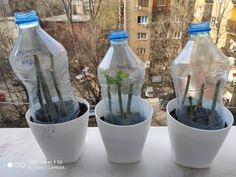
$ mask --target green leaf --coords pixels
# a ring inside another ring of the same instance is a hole
[[[114,84],[114,79],[110,76],[108,75],[106,78],[106,80],[107,84],[111,85]]]
[[[110,85],[114,84],[114,79],[110,76],[110,72],[108,70],[104,70],[102,73],[106,79],[106,83],[109,85]]]
[[[127,78],[128,78],[128,73],[125,72],[121,70],[119,72],[118,70],[116,77],[122,79],[123,80]]]
[[[118,71],[115,77],[116,86],[117,85],[121,85],[121,81],[122,83],[127,77],[128,79],[128,73],[125,72],[121,70],[119,71]]]

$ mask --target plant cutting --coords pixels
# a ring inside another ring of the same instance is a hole
[[[29,98],[29,104],[30,108],[26,115],[27,121],[35,137],[48,160],[62,160],[63,163],[68,163],[76,161],[81,153],[86,133],[87,123],[88,125],[89,104],[81,98],[76,99],[76,98],[73,94],[69,79],[68,66],[68,60],[66,51],[63,46],[45,32],[43,31],[38,22],[38,17],[34,11],[27,12],[20,12],[15,14],[16,22],[19,28],[19,34],[18,39],[11,53],[10,62],[13,70],[19,79],[26,87]]]
[[[110,39],[111,45],[106,55],[98,68],[98,77],[101,88],[103,100],[99,102],[95,109],[96,120],[107,152],[109,161],[120,163],[128,163],[140,161],[142,150],[144,145],[151,121],[152,112],[152,108],[150,104],[141,98],[141,89],[144,79],[144,66],[140,59],[136,56],[128,46],[127,41],[128,36],[127,31],[112,31],[110,34]]]
[[[128,84],[128,93],[125,99],[127,99],[127,104],[126,111],[123,106],[124,105],[122,95],[122,86],[125,81],[127,81],[129,75],[126,71],[118,70],[114,77],[110,76],[109,70],[105,70],[103,73],[106,80],[107,87],[108,105],[109,114],[104,117],[104,121],[114,124],[119,125],[126,125],[138,123],[143,121],[144,119],[145,118],[141,117],[139,113],[132,113],[131,110],[131,106],[133,94],[133,88],[134,84],[132,83]],[[121,113],[118,115],[113,114],[112,106],[112,102],[118,103],[119,107],[119,111]],[[112,97],[111,89],[113,85],[116,87],[117,91],[117,97]]]
[[[182,98],[180,107],[178,111],[177,116],[175,114],[175,110],[171,113],[177,120],[189,126],[202,129],[218,129],[222,128],[227,127],[227,123],[224,121],[222,115],[217,111],[216,110],[217,101],[219,96],[221,80],[218,80],[216,83],[213,96],[213,100],[211,102],[203,99],[205,87],[205,83],[201,83],[201,88],[199,93],[199,97],[195,97],[189,96],[187,98],[187,94],[189,90],[189,86],[191,78],[191,75],[187,75],[187,83],[185,89],[183,98]],[[207,103],[202,103],[205,101]]]
[[[227,58],[215,46],[209,34],[210,31],[209,22],[205,22],[203,23],[190,25],[188,30],[190,38],[183,50],[172,63],[171,69],[176,95],[176,99],[170,101],[167,106],[167,120],[173,158],[177,164],[193,168],[205,168],[209,167],[221,146],[233,123],[233,117],[229,110],[222,105],[221,98],[222,91],[226,83],[229,70],[229,63]]]

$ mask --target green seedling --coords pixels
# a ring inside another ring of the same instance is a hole
[[[125,71],[120,70],[116,73],[114,77],[110,76],[110,72],[107,70],[106,69],[103,73],[105,77],[107,85],[107,91],[109,106],[109,111],[112,112],[112,105],[111,90],[111,86],[114,85],[117,87],[118,97],[118,99],[119,107],[122,118],[126,118],[126,114],[125,114],[123,106],[122,93],[122,84],[128,77],[129,76],[128,73],[124,72]],[[127,113],[130,113],[131,111],[132,96],[133,92],[133,84],[130,84],[129,87],[128,96],[127,109]]]
[[[219,95],[221,80],[218,80],[215,87],[214,95],[211,107],[211,109],[205,108],[203,106],[203,99],[205,87],[205,83],[202,84],[201,87],[199,98],[196,105],[194,105],[193,100],[194,99],[190,96],[188,97],[189,103],[187,110],[188,110],[188,117],[194,121],[198,120],[198,118],[208,118],[209,122],[208,120],[209,125],[213,124],[216,114],[215,107],[216,109],[216,105]],[[191,78],[191,74],[187,76],[187,81],[183,97],[181,104],[183,106],[185,102],[189,88]]]

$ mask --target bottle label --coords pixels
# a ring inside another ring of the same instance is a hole
[[[16,55],[17,59],[16,63],[17,62],[16,66],[17,72],[23,73],[28,72],[32,70],[34,70],[35,66],[34,65],[34,59],[33,55],[39,55],[37,56],[46,55],[44,54],[49,52],[43,52],[42,48],[32,48],[30,49],[22,49],[18,50],[17,54]]]
[[[34,49],[30,49],[24,50],[26,49],[19,50],[16,55],[17,56],[24,56],[36,54],[42,51],[42,49],[40,48],[32,48]]]
[[[135,69],[135,67],[132,67],[131,64],[118,64],[117,67],[117,69],[129,72],[133,72]]]

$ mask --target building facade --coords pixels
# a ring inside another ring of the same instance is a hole
[[[195,16],[194,22],[210,21],[211,25],[211,36],[216,45],[220,48],[226,47],[227,43],[227,35],[228,37],[227,25],[231,19],[232,17],[233,5],[233,1],[231,0],[196,0],[195,7],[195,11],[194,18]]]
[[[225,47],[227,50],[229,56],[236,57],[236,1],[234,0],[232,2],[233,5],[232,10],[230,15],[230,19],[227,21],[226,32],[227,30],[226,43],[226,47]]]
[[[149,28],[152,21],[152,6],[153,1],[151,0],[125,0],[123,1],[124,7],[124,30],[128,30],[129,38],[129,43],[134,52],[145,62],[148,64],[149,57],[150,51],[150,36],[151,38],[150,28]]]
[[[183,6],[184,9],[188,9],[196,1],[192,0],[186,1],[166,0],[119,0],[119,25],[120,29],[128,30],[129,36],[129,44],[135,53],[144,61],[146,68],[149,68],[151,64],[151,60],[153,60],[152,49],[153,43],[152,45],[153,35],[155,32],[152,27],[158,20],[163,20],[163,13],[169,18],[169,16],[173,16],[174,25],[171,25],[177,29],[168,34],[168,40],[178,41],[182,39],[182,30],[177,26],[182,26],[181,21],[181,16],[172,15],[175,13],[174,7],[178,4],[178,6]],[[161,33],[167,33],[165,30]],[[173,12],[170,12],[172,8]]]

